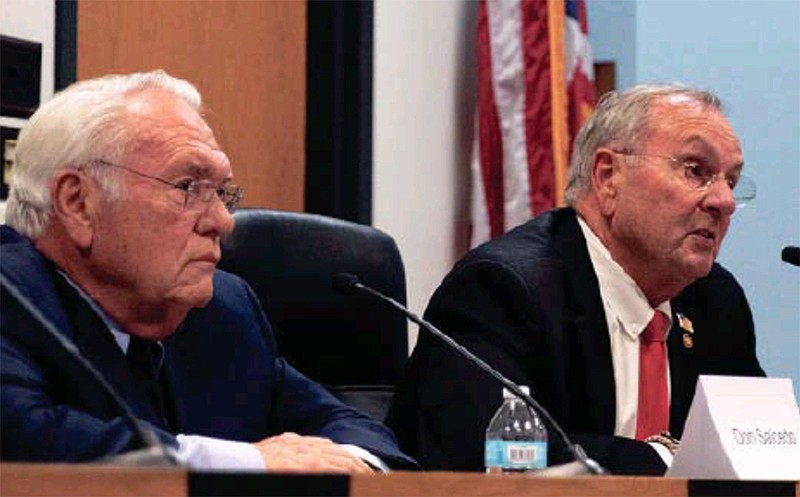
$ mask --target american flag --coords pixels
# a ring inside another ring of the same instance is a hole
[[[476,246],[541,213],[562,203],[571,141],[592,110],[595,100],[593,81],[593,61],[588,35],[585,0],[481,0],[479,5],[477,47],[478,75],[478,99],[475,140],[472,155],[472,247]]]

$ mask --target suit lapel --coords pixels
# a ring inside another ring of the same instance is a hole
[[[62,277],[58,276],[55,279],[74,331],[74,342],[84,356],[101,374],[117,393],[125,400],[136,416],[168,431],[168,429],[148,399],[146,392],[135,380],[124,354],[114,339],[112,334],[100,317],[82,297]]]
[[[594,432],[603,433],[613,433],[615,427],[616,409],[616,396],[608,330],[598,283],[575,212],[570,209],[565,209],[567,216],[560,233],[559,239],[564,257],[568,288],[566,292],[567,302],[566,321],[572,316],[578,355],[574,358],[576,369],[585,367],[585,386],[575,385],[575,388],[583,388],[583,392],[570,392],[585,397],[590,408],[582,411],[582,425]]]
[[[679,314],[691,321],[695,314],[695,310],[684,305],[679,300],[672,300],[673,324],[668,337],[668,349],[671,387],[670,428],[671,433],[677,437],[682,435],[684,425],[693,396],[698,375],[695,364],[694,343],[694,332],[690,333],[682,328]],[[684,335],[691,335],[689,338]],[[689,324],[684,324],[685,328]]]

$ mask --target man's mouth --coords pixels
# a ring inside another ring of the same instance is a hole
[[[716,240],[717,236],[715,232],[711,230],[707,229],[699,229],[692,232],[692,234],[693,234],[712,241]]]
[[[220,259],[219,257],[213,254],[209,254],[193,259],[197,262],[206,262],[214,265],[218,264],[218,263]]]

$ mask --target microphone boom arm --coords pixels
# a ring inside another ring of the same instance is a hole
[[[412,321],[445,342],[460,354],[489,374],[517,396],[536,412],[543,416],[547,422],[556,432],[560,439],[576,460],[583,464],[592,474],[601,475],[607,474],[606,470],[598,463],[589,457],[581,446],[572,442],[560,426],[551,416],[533,397],[524,393],[518,385],[501,374],[481,359],[426,320],[422,319],[392,298],[387,296],[376,290],[360,283],[355,276],[349,278],[348,284],[349,288],[338,288],[347,291],[355,289],[365,292],[391,305],[405,315]]]

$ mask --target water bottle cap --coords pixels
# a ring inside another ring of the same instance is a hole
[[[515,394],[506,388],[503,388],[503,399],[505,400],[518,398]],[[524,385],[519,385],[520,389],[524,394],[528,395],[530,394],[530,390],[528,386]]]

